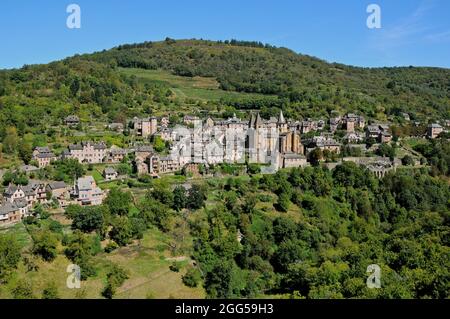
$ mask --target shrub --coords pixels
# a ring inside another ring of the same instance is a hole
[[[201,279],[201,275],[199,271],[195,268],[190,268],[187,272],[182,278],[183,283],[188,287],[195,288],[193,287],[197,287]]]
[[[173,262],[169,267],[170,270],[174,272],[179,272],[180,270],[180,264],[177,262]]]
[[[109,253],[115,250],[119,247],[114,241],[109,242],[106,246],[105,249],[104,249],[106,253]]]

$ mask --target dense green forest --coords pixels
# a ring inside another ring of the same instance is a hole
[[[447,183],[432,178],[424,171],[403,170],[390,174],[380,181],[369,172],[351,163],[347,163],[331,171],[319,167],[279,172],[274,175],[253,178],[247,183],[232,178],[218,185],[223,203],[206,210],[206,214],[191,224],[196,240],[194,256],[199,261],[207,293],[212,298],[253,297],[262,294],[284,294],[288,297],[327,298],[449,298],[449,227],[448,200],[450,191]],[[381,267],[382,289],[368,289],[366,285],[366,268],[374,263]],[[279,214],[274,214],[262,203],[274,202]],[[241,242],[235,241],[238,231],[243,234]]]
[[[27,272],[36,272],[37,257],[50,264],[61,255],[80,266],[82,280],[93,280],[103,273],[108,254],[113,254],[118,248],[133,245],[133,241],[143,239],[144,235],[157,229],[168,238],[167,244],[173,254],[189,254],[196,263],[188,266],[181,280],[188,287],[203,287],[208,298],[268,297],[292,298],[448,298],[450,289],[449,206],[450,188],[447,180],[431,176],[429,168],[405,168],[393,171],[380,180],[368,170],[348,161],[331,171],[321,166],[283,170],[271,175],[233,176],[196,181],[188,191],[182,184],[172,188],[170,184],[147,181],[148,192],[137,201],[130,191],[113,187],[102,206],[91,207],[69,206],[64,214],[71,219],[70,231],[39,207],[41,218],[28,217],[24,222],[33,243],[29,250],[21,253],[22,245],[16,236],[0,234],[0,283],[6,284],[16,277],[17,268],[23,263],[28,268]],[[106,281],[101,296],[111,299],[129,275],[123,268],[133,261],[128,257],[124,266],[119,267],[114,263],[107,267]],[[368,265],[377,264],[381,269],[381,289],[369,289],[366,284]],[[33,291],[30,280],[14,284],[11,293],[14,298],[33,298]],[[179,271],[179,264],[173,263],[169,268],[175,272]],[[102,246],[104,239],[108,244]]]

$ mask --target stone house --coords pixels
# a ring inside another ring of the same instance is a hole
[[[53,152],[47,147],[36,147],[33,152],[32,157],[32,159],[36,161],[38,163],[38,167],[41,168],[48,166],[51,162],[56,160],[57,158]]]
[[[164,173],[173,172],[177,171],[181,169],[179,162],[180,161],[178,161],[170,156],[165,156],[167,157],[160,157],[158,163],[159,161],[159,169],[158,173]]]
[[[373,125],[368,125],[366,129],[366,138],[369,139],[371,138],[376,140],[379,143],[387,143],[391,141],[392,139],[392,135],[390,132],[389,126],[386,124],[371,124]]]
[[[438,137],[440,133],[442,133],[444,129],[443,128],[442,126],[436,123],[434,123],[427,126],[427,137],[430,139],[434,139]]]
[[[303,167],[307,165],[307,160],[305,156],[300,154],[290,153],[286,153],[288,154],[282,154],[282,167],[284,168],[297,167]]]
[[[6,189],[4,193],[4,197],[7,201],[12,202],[22,199],[26,201],[28,209],[32,209],[34,205],[39,203],[42,204],[47,202],[47,198],[46,187],[45,183],[37,181],[30,181],[30,183],[26,186],[10,184]]]
[[[103,160],[103,162],[108,163],[121,163],[125,157],[128,153],[129,152],[125,149],[120,148],[116,147],[113,147],[107,151],[107,154]]]
[[[151,163],[149,163],[149,156],[154,155],[154,151],[152,146],[150,145],[139,145],[135,148],[134,152],[135,158],[134,163],[133,163],[138,174],[148,174],[149,172],[149,167]]]
[[[104,192],[98,187],[93,177],[91,176],[85,176],[78,179],[71,192],[71,196],[76,199],[77,203],[81,205],[101,205],[105,196]]]
[[[46,187],[46,192],[51,194],[52,198],[56,199],[61,207],[66,207],[68,204],[68,200],[70,199],[68,186],[62,181],[53,181],[55,182],[50,182]]]
[[[156,117],[144,118],[139,118],[135,117],[133,120],[133,125],[134,131],[137,136],[141,136],[145,138],[149,137],[157,132],[157,128],[158,122]]]
[[[164,141],[169,141],[171,142],[175,140],[176,134],[172,129],[166,128],[161,128],[156,134],[156,136],[158,136]]]
[[[183,123],[187,125],[193,125],[200,124],[201,122],[200,118],[196,116],[185,115],[183,118]]]
[[[338,154],[340,153],[341,145],[342,144],[336,141],[336,140],[329,136],[325,136],[321,135],[322,136],[314,136],[309,143],[309,146],[311,149],[318,148],[324,151],[326,150]]]
[[[351,113],[349,113],[343,117],[342,122],[344,127],[347,131],[348,132],[354,132],[356,128],[357,129],[363,129],[365,126],[365,120],[363,116],[358,115]]]
[[[0,226],[8,225],[13,224],[20,222],[23,217],[20,208],[14,203],[9,202],[5,202],[1,204],[0,205]]]
[[[360,143],[364,141],[364,136],[362,133],[356,132],[349,132],[343,137],[343,141],[350,144],[353,143]]]
[[[75,144],[69,145],[68,149],[63,154],[63,158],[70,158],[77,159],[81,163],[102,163],[108,152],[106,144],[103,142],[95,143],[87,141],[89,142],[83,142],[79,144]]]
[[[313,119],[308,119],[301,122],[301,133],[304,134],[308,133],[308,132],[317,130],[317,122],[312,120]]]
[[[110,167],[106,167],[103,171],[103,176],[107,181],[116,180],[118,177],[118,173],[114,168]]]

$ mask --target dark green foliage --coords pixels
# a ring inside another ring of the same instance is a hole
[[[83,207],[76,205],[72,205],[67,208],[66,213],[68,217],[72,218],[72,229],[78,229],[84,232],[88,233],[94,231],[96,231],[101,234],[106,226],[106,220],[108,213],[104,206],[91,206]]]
[[[11,291],[12,295],[14,299],[34,299],[35,297],[33,294],[33,289],[31,281],[25,280],[21,280],[16,283],[16,284]]]
[[[231,298],[239,296],[239,291],[237,279],[236,277],[237,267],[232,260],[217,260],[211,271],[206,274],[205,281],[205,286],[209,297],[214,298]]]
[[[185,275],[183,275],[182,280],[184,284],[188,287],[194,288],[197,287],[201,279],[201,275],[197,268],[189,268]]]
[[[124,246],[130,243],[133,236],[133,230],[132,225],[129,219],[125,216],[115,216],[112,221],[112,228],[109,233],[109,237],[113,240],[120,246]]]
[[[112,241],[108,243],[105,248],[105,252],[108,253],[112,252],[113,251],[119,247],[114,241]]]
[[[61,234],[63,233],[63,225],[59,222],[55,220],[52,219],[51,218],[48,226],[50,231],[54,233]]]
[[[153,177],[147,174],[142,174],[144,175],[139,175],[138,177],[138,181],[141,183],[146,184],[151,186],[153,181]]]
[[[145,199],[140,203],[139,208],[139,216],[145,223],[147,227],[153,225],[164,231],[168,231],[171,218],[173,212],[169,207],[162,203],[158,201],[151,199]]]
[[[108,272],[107,277],[107,283],[102,293],[102,294],[105,298],[110,299],[113,297],[116,292],[117,288],[118,288],[123,284],[126,279],[128,279],[128,275],[125,270],[124,270],[115,264],[112,264],[112,269]]]
[[[109,210],[112,215],[121,215],[123,216],[128,214],[130,207],[133,198],[131,192],[124,192],[117,188],[111,189],[106,198],[104,203],[108,206]]]
[[[21,259],[21,248],[17,241],[10,235],[0,234],[0,281],[13,270],[17,267],[18,264]]]
[[[384,157],[388,157],[392,160],[395,158],[396,154],[396,147],[388,144],[384,144],[384,143],[380,145],[376,152],[379,155]]]
[[[177,211],[179,211],[184,208],[186,207],[187,202],[186,189],[182,186],[176,186],[173,192],[173,204],[172,208]]]
[[[449,275],[448,242],[445,235],[448,231],[448,200],[450,193],[448,183],[428,175],[426,169],[399,169],[379,180],[366,169],[351,163],[343,163],[332,171],[319,167],[298,168],[263,176],[255,183],[259,188],[279,197],[289,194],[293,205],[297,205],[301,212],[299,218],[285,217],[269,217],[258,209],[238,210],[236,202],[244,203],[252,195],[248,189],[241,192],[233,191],[239,183],[228,180],[224,192],[225,203],[207,209],[207,223],[202,223],[192,228],[192,234],[196,240],[194,257],[205,277],[204,286],[210,298],[252,297],[267,293],[289,293],[297,291],[299,295],[309,298],[444,298],[448,295],[446,287]],[[366,266],[376,263],[382,267],[382,289],[368,289],[366,285]],[[236,234],[238,228],[242,234],[239,244]],[[294,214],[288,206],[288,214]]]
[[[161,186],[159,185],[154,187],[152,191],[150,192],[149,197],[153,198],[158,201],[170,207],[173,206],[174,194],[174,193],[165,186]]]
[[[315,166],[319,165],[320,161],[324,156],[324,155],[321,149],[317,148],[316,148],[308,154],[309,158],[309,160],[313,166]]]
[[[129,218],[131,226],[132,237],[136,239],[142,239],[144,234],[144,231],[147,229],[146,224],[144,219],[137,217],[133,217]]]
[[[42,299],[59,299],[58,289],[55,283],[52,281],[53,282],[48,283],[42,292]]]
[[[333,170],[332,175],[334,180],[334,184],[338,186],[351,187],[355,188],[370,187],[377,182],[373,175],[370,174],[369,171],[363,168],[352,162],[345,162],[341,165],[339,165]]]
[[[45,231],[39,231],[33,235],[33,246],[32,250],[35,255],[38,255],[47,261],[51,261],[55,259],[57,255],[57,250],[58,240],[55,234],[49,231],[43,230]]]
[[[259,165],[257,164],[251,163],[247,165],[247,172],[250,174],[257,174],[261,172],[261,169]]]
[[[61,161],[57,161],[54,163],[55,167],[54,175],[54,179],[57,180],[69,182],[81,177],[85,174],[85,170],[82,164],[81,164],[75,159],[65,159]]]
[[[308,246],[305,242],[300,240],[296,240],[286,239],[279,245],[277,250],[273,257],[272,262],[275,269],[281,272],[285,272],[289,269],[290,265],[304,262],[311,259],[310,252]]]
[[[118,168],[116,168],[119,175],[130,175],[132,172],[132,168],[129,164],[123,163],[120,164],[116,167]]]
[[[287,212],[289,208],[290,202],[290,196],[288,193],[284,192],[278,196],[277,209],[283,212]]]
[[[25,164],[29,164],[32,158],[32,155],[33,151],[31,143],[27,142],[22,140],[22,141],[19,145],[18,153],[19,157],[19,158],[23,160]]]
[[[188,192],[187,201],[187,208],[195,210],[200,208],[203,207],[205,199],[206,199],[206,192],[204,188],[202,186],[194,184]]]
[[[20,173],[16,172],[6,171],[3,176],[3,185],[6,186],[12,183],[16,185],[27,185],[29,181],[27,177],[24,173]]]
[[[177,262],[173,262],[169,267],[170,270],[174,272],[179,272],[180,270],[180,264]]]
[[[93,238],[77,230],[65,241],[63,239],[63,243],[66,247],[64,251],[67,258],[80,267],[81,271],[81,279],[86,280],[87,278],[96,274],[96,270],[93,264],[92,257],[94,254],[96,249],[93,249],[94,245]]]
[[[406,166],[413,166],[415,163],[413,158],[409,155],[405,155],[402,159],[402,164]]]
[[[424,144],[419,144],[413,148],[419,152],[424,156],[425,156],[428,162],[432,167],[431,173],[435,176],[439,175],[443,175],[450,176],[450,143],[448,139],[442,138],[439,138],[432,140],[428,143]]]

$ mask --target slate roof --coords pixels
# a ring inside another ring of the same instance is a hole
[[[96,182],[92,176],[85,176],[87,177],[82,177],[77,180],[77,186],[79,190],[87,190],[92,189],[92,184]]]
[[[9,213],[17,211],[19,208],[16,204],[9,202],[4,202],[6,203],[2,203],[0,207],[0,214],[4,215],[5,214],[9,214]]]
[[[294,153],[287,153],[283,154],[283,156],[285,159],[303,159],[307,158],[303,155]]]
[[[153,152],[153,147],[150,145],[140,145],[136,147],[136,152]]]
[[[89,146],[89,145],[93,146],[94,149],[105,149],[107,148],[105,143],[103,142],[95,143],[88,141],[77,144],[72,144],[68,146],[69,150],[83,150],[83,148]]]
[[[11,184],[10,183],[6,189],[5,188],[4,194],[7,196],[11,196],[17,191],[18,187],[18,186]]]
[[[127,154],[127,150],[119,148],[112,148],[111,150],[110,148],[110,153],[116,155],[121,154],[125,154],[123,155]]]
[[[51,190],[53,190],[65,188],[67,187],[66,183],[62,181],[53,181],[55,182],[51,182],[48,184],[48,188]]]

